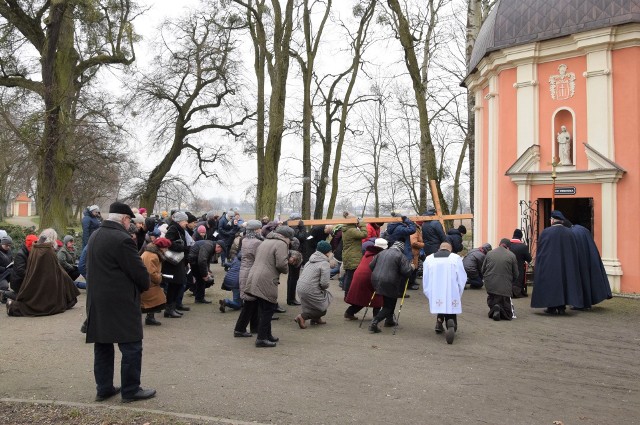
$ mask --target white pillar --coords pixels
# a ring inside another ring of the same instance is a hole
[[[474,191],[474,219],[473,246],[476,247],[482,243],[481,239],[481,235],[484,228],[484,215],[482,203],[482,195],[484,192],[483,182],[482,178],[484,173],[483,154],[484,150],[483,146],[484,116],[484,99],[482,95],[482,88],[477,88],[475,94],[475,166],[473,178],[475,182]]]
[[[620,292],[620,276],[623,274],[620,261],[617,256],[617,238],[618,234],[617,225],[617,184],[614,182],[606,182],[601,185],[602,189],[602,200],[601,211],[602,223],[601,227],[602,241],[602,260],[607,273],[612,291],[616,292]]]
[[[487,242],[494,244],[496,243],[497,231],[498,202],[501,197],[497,194],[499,134],[498,130],[499,122],[498,76],[494,75],[489,78],[489,92],[486,97],[488,101],[488,136],[487,151],[488,163],[486,172],[487,178],[487,186],[486,190],[488,202],[486,214],[487,232]]]
[[[518,65],[517,70],[517,82],[513,85],[517,92],[517,156],[520,157],[530,146],[539,144],[539,126],[537,78],[537,65],[532,63]]]
[[[593,148],[611,160],[615,160],[615,154],[613,138],[613,91],[611,75],[611,52],[607,47],[600,50],[592,51],[587,53],[587,71],[582,75],[586,78],[587,94],[587,141]],[[576,140],[576,146],[582,141]]]

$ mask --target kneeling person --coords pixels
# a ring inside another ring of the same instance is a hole
[[[312,324],[323,324],[327,323],[323,319],[332,300],[332,294],[327,290],[330,282],[330,268],[328,255],[331,251],[331,247],[329,243],[321,240],[317,243],[316,250],[310,257],[308,262],[300,275],[297,285],[297,292],[303,312],[294,319],[302,330],[306,327],[305,321],[310,319]]]
[[[490,309],[489,313],[489,317],[497,321],[501,319],[506,320],[510,320],[514,317],[511,305],[512,282],[517,280],[519,275],[517,260],[515,256],[510,250],[511,242],[505,238],[500,241],[499,246],[487,254],[483,265],[482,272],[484,283],[487,293],[487,303]]]
[[[457,314],[462,314],[461,298],[467,279],[461,256],[452,253],[452,247],[450,243],[444,241],[437,252],[428,256],[424,261],[423,272],[423,291],[429,302],[430,313],[437,315],[435,333],[444,333],[444,323],[447,323],[446,340],[449,345],[453,342],[457,328]]]

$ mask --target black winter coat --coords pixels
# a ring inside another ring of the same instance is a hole
[[[422,228],[424,247],[425,253],[427,256],[434,253],[438,251],[441,243],[448,241],[441,223],[436,220],[431,221],[427,221],[423,223]]]
[[[402,296],[407,280],[412,271],[411,264],[402,251],[395,247],[390,248],[382,251],[377,255],[373,259],[369,266],[372,271],[371,281],[376,293],[384,297],[397,298]]]
[[[187,283],[186,272],[186,265],[187,259],[190,249],[186,242],[185,230],[176,222],[172,221],[168,227],[165,237],[173,243],[169,248],[171,251],[184,253],[184,260],[178,264],[174,265],[167,261],[162,262],[162,274],[173,275],[173,279],[169,279],[168,282],[173,284],[184,285]]]
[[[121,224],[113,221],[105,220],[99,229],[92,234],[87,251],[87,281],[92,282],[87,288],[87,303],[86,307],[88,324],[86,338],[86,343],[125,343],[141,341],[143,337],[140,294],[149,288],[149,274],[137,251],[134,241]]]
[[[207,240],[196,241],[190,249],[188,257],[188,260],[191,265],[192,273],[199,273],[200,277],[206,277],[209,272],[209,264],[215,254],[215,248],[218,242]]]
[[[459,230],[455,229],[450,229],[447,233],[447,240],[451,243],[452,247],[452,253],[460,253],[463,249],[463,238],[462,234]]]
[[[25,276],[27,260],[29,255],[29,251],[27,250],[26,246],[23,245],[14,256],[14,264],[12,268],[12,272],[10,280],[10,289],[17,294],[19,291]]]

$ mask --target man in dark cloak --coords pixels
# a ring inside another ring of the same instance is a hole
[[[583,308],[588,309],[606,299],[612,299],[612,294],[608,278],[597,247],[589,230],[581,225],[575,225],[567,220],[563,224],[570,229],[577,243],[578,253],[582,278],[582,285],[584,304]]]
[[[535,289],[531,298],[531,308],[546,308],[545,312],[549,314],[565,314],[566,304],[579,308],[584,308],[583,294],[577,244],[572,232],[563,225],[565,218],[561,211],[555,210],[551,212],[551,226],[543,230],[538,241],[534,280]]]

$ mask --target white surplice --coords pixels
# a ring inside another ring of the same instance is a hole
[[[435,257],[435,254],[431,254],[425,259],[423,269],[423,290],[425,295],[429,301],[430,312],[433,314],[459,314],[462,312],[461,303],[461,298],[466,282],[467,278],[462,259],[459,255],[451,253],[448,257]]]

